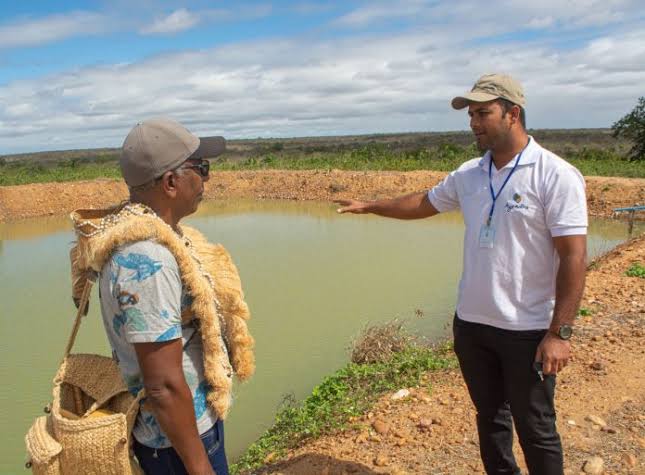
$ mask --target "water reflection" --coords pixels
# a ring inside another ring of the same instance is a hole
[[[36,218],[32,218],[12,223],[0,223],[0,240],[26,240],[60,232],[70,232],[71,226],[71,222],[69,218],[65,216],[51,216],[53,217]]]

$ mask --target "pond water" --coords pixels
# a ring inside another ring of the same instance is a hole
[[[185,221],[203,231],[211,241],[223,243],[237,263],[252,315],[250,326],[256,341],[257,373],[250,382],[236,387],[234,404],[227,422],[227,448],[230,457],[234,459],[269,426],[283,398],[290,393],[300,400],[324,377],[348,362],[348,345],[366,324],[391,320],[396,317],[406,320],[413,331],[432,339],[445,335],[454,307],[461,262],[463,223],[459,214],[448,214],[421,221],[396,221],[370,216],[339,216],[330,203],[254,202],[204,203],[198,213]],[[0,451],[0,474],[25,473],[24,434],[34,418],[51,399],[51,381],[61,357],[75,315],[70,296],[68,252],[73,235],[68,219],[59,217],[0,225],[0,333],[4,339],[0,349],[0,427],[5,428]],[[590,256],[604,252],[627,238],[627,224],[618,221],[592,220],[589,238]],[[109,354],[94,292],[90,314],[83,322],[75,351]]]

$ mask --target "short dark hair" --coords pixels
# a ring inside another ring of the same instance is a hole
[[[523,107],[506,99],[500,98],[496,100],[500,105],[504,114],[509,113],[513,106],[518,106],[520,109],[520,113],[519,118],[522,126],[526,131],[526,115],[525,110]]]

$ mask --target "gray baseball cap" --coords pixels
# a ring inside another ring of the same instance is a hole
[[[159,177],[164,173],[177,167],[187,160],[193,158],[212,158],[225,151],[226,146],[224,137],[197,137],[179,123],[167,118],[154,118],[139,123],[130,131],[123,144],[119,163],[124,180],[128,186],[133,187],[147,183]]]
[[[487,74],[480,77],[475,84],[470,92],[463,95],[453,98],[451,103],[453,108],[458,110],[467,107],[470,102],[486,102],[500,98],[505,99],[524,108],[526,103],[522,86],[517,80],[508,75],[502,74]]]

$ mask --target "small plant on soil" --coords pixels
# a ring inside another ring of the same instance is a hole
[[[636,262],[631,265],[625,273],[626,275],[630,277],[634,277],[645,278],[645,266],[638,262]]]
[[[589,316],[592,314],[591,310],[584,307],[581,307],[578,312],[578,316]]]

